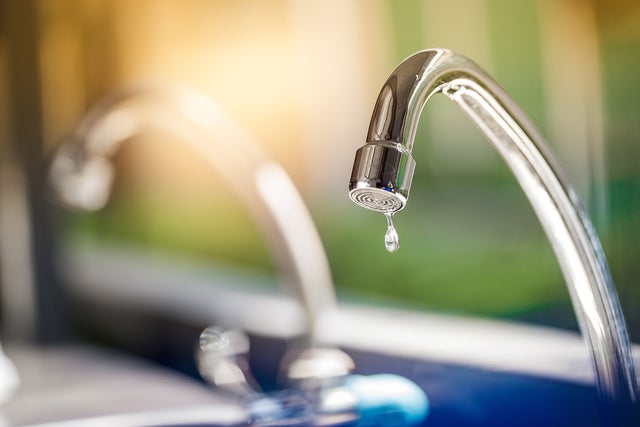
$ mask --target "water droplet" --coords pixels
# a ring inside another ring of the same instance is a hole
[[[399,237],[393,223],[393,213],[385,213],[385,218],[386,216],[388,226],[387,230],[385,234],[385,246],[388,252],[392,253],[397,251],[399,247]]]

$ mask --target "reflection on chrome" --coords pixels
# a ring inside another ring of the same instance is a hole
[[[506,162],[528,198],[539,219],[554,250],[567,284],[582,333],[590,351],[604,408],[615,411],[637,401],[638,390],[626,327],[617,296],[601,246],[585,209],[551,153],[544,139],[529,118],[491,78],[469,59],[444,49],[431,49],[416,53],[405,60],[393,71],[381,90],[374,109],[367,136],[367,143],[357,151],[349,186],[351,200],[360,206],[387,214],[401,210],[407,201],[415,164],[411,154],[416,130],[422,109],[432,95],[441,92],[461,108],[485,136]]]
[[[293,350],[288,352],[283,360],[283,364],[287,371],[287,377],[292,384],[297,387],[309,390],[317,390],[328,385],[334,385],[348,376],[355,368],[355,364],[351,357],[339,350],[331,348],[306,348],[297,351]]]
[[[251,397],[257,389],[257,383],[253,378],[249,369],[249,364],[247,359],[249,351],[249,339],[242,331],[235,329],[226,329],[220,326],[209,326],[201,333],[199,341],[199,350],[196,354],[197,367],[201,377],[217,388],[230,393],[235,396],[243,398]]]
[[[103,207],[108,198],[113,177],[113,166],[110,159],[125,141],[139,134],[150,131],[165,131],[176,135],[197,150],[213,169],[224,177],[226,185],[232,188],[252,214],[269,245],[285,284],[303,308],[307,329],[307,341],[313,342],[318,317],[335,306],[334,290],[326,255],[312,219],[300,195],[284,170],[278,165],[270,161],[257,142],[232,120],[210,99],[191,89],[159,87],[139,87],[110,96],[86,114],[69,140],[62,145],[52,161],[50,177],[56,198],[74,208],[93,210]]]

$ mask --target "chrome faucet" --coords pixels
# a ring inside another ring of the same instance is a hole
[[[302,338],[310,345],[314,343],[318,319],[335,305],[334,289],[328,262],[316,228],[300,195],[287,173],[261,150],[259,144],[207,97],[192,89],[160,86],[148,86],[130,89],[108,97],[86,114],[76,128],[71,140],[61,145],[51,163],[50,177],[56,198],[72,207],[87,210],[97,210],[107,202],[113,177],[113,166],[110,159],[124,142],[134,136],[152,130],[168,131],[188,143],[197,150],[212,168],[223,176],[225,184],[231,187],[254,217],[273,254],[285,287],[294,297],[302,308],[306,325]]]
[[[241,331],[217,326],[206,328],[200,336],[197,364],[203,379],[243,402],[247,425],[257,426],[294,425],[355,425],[356,420],[366,425],[386,424],[385,420],[392,420],[394,425],[411,426],[419,424],[428,415],[428,400],[420,387],[396,375],[350,376],[354,360],[337,348],[320,348],[315,336],[321,319],[335,308],[335,296],[327,259],[312,219],[295,187],[284,170],[269,160],[256,143],[209,99],[192,90],[172,88],[137,88],[106,99],[84,117],[70,142],[61,146],[51,165],[51,179],[57,198],[72,207],[88,210],[99,209],[107,202],[113,175],[113,166],[109,159],[124,141],[147,130],[165,130],[175,133],[199,151],[214,169],[222,174],[254,215],[274,253],[282,274],[304,310],[307,323],[305,342],[298,348],[288,351],[282,362],[282,369],[293,388],[273,395],[262,392],[251,374],[246,356],[249,350],[249,340]],[[376,399],[371,399],[369,389],[379,390]]]
[[[418,123],[423,107],[432,95],[440,92],[460,107],[485,136],[505,161],[528,198],[539,219],[556,256],[567,284],[579,325],[590,352],[595,371],[597,386],[603,407],[615,410],[635,404],[638,398],[638,388],[629,340],[621,309],[599,239],[575,190],[569,183],[542,136],[532,122],[496,82],[466,57],[444,49],[429,49],[415,54],[404,60],[390,75],[379,94],[367,134],[367,143],[357,150],[349,186],[349,196],[358,205],[391,216],[406,206],[415,165],[411,153]]]

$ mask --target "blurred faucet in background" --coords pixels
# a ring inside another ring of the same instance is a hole
[[[466,58],[445,49],[430,49],[415,54],[404,60],[390,75],[379,94],[370,123],[366,145],[357,150],[349,186],[349,195],[357,205],[386,214],[390,227],[384,240],[390,252],[397,249],[398,243],[391,219],[394,213],[404,208],[408,198],[415,162],[411,155],[417,127],[423,107],[433,94],[441,92],[461,108],[491,143],[507,164],[531,203],[554,250],[567,284],[577,318],[594,365],[599,393],[608,418],[625,414],[629,406],[638,403],[638,386],[626,326],[613,282],[597,235],[580,200],[551,153],[544,139],[527,116],[494,81],[475,64]]]
[[[285,286],[302,308],[306,345],[312,345],[319,318],[335,306],[334,288],[326,255],[312,219],[300,195],[288,175],[280,166],[269,159],[257,142],[248,135],[245,130],[226,115],[212,100],[192,89],[154,86],[133,88],[108,97],[86,114],[69,140],[61,145],[51,163],[50,178],[56,198],[71,207],[86,210],[98,210],[107,203],[115,170],[110,159],[124,142],[138,134],[157,130],[171,132],[196,149],[213,169],[221,174],[226,185],[233,189],[253,216],[266,240]]]

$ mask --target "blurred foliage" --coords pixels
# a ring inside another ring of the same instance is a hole
[[[148,197],[138,194],[131,197],[118,199],[104,209],[96,213],[74,214],[67,222],[67,236],[73,241],[108,241],[112,243],[137,246],[148,252],[159,252],[171,255],[187,256],[207,262],[214,260],[233,266],[272,272],[274,269],[264,241],[254,222],[244,209],[234,203],[222,204],[173,204],[162,198]]]
[[[598,9],[604,88],[605,92],[606,140],[608,204],[610,216],[607,220],[607,228],[603,234],[603,243],[630,330],[631,337],[634,342],[640,341],[640,269],[638,243],[640,239],[640,86],[637,77],[637,71],[640,67],[640,2],[625,0],[610,2],[599,0],[594,2]]]
[[[518,188],[509,184],[473,185],[450,184],[430,187],[421,191],[414,189],[411,200],[405,209],[394,217],[401,243],[399,251],[392,254],[386,252],[383,242],[386,223],[382,215],[352,207],[360,211],[358,216],[345,215],[346,221],[330,215],[319,221],[324,241],[339,288],[348,297],[362,297],[416,308],[495,316],[519,316],[530,310],[566,300],[567,296],[557,264],[546,239]]]

